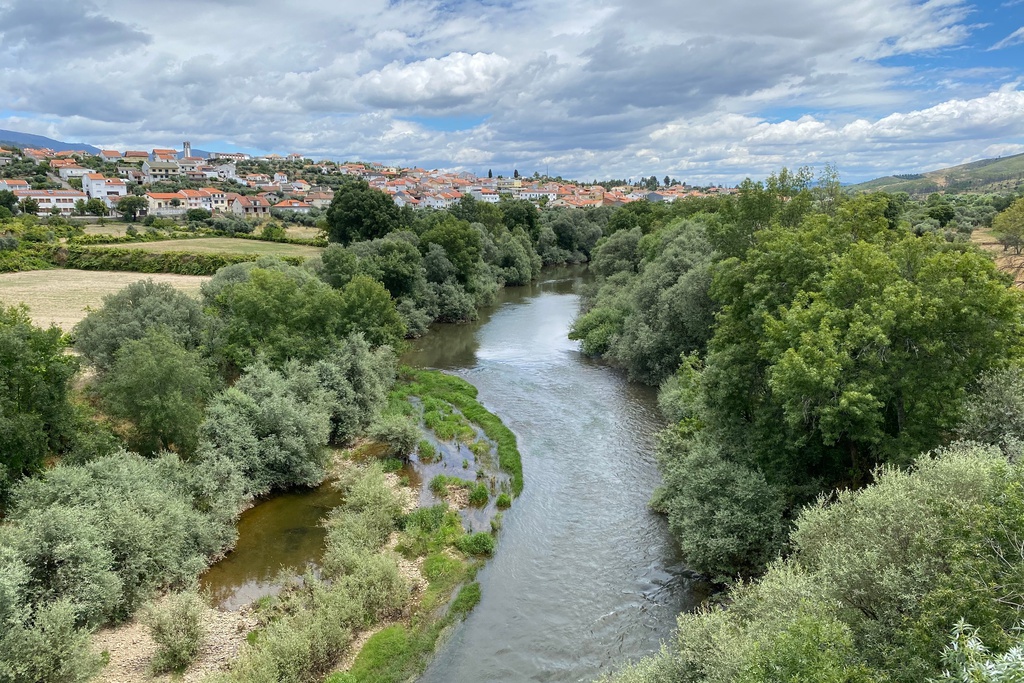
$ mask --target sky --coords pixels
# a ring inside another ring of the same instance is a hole
[[[762,0],[544,0],[0,0],[0,128],[120,149],[179,148],[186,139],[198,150],[289,154],[498,174],[548,174],[583,180],[671,176],[692,184],[734,183],[745,177],[760,178],[784,167],[835,165],[845,182],[930,170],[973,160],[1024,152],[1024,0],[788,0],[779,3]]]

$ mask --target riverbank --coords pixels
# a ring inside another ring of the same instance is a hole
[[[337,683],[403,681],[424,669],[440,639],[480,600],[475,574],[493,551],[503,509],[510,504],[516,484],[521,488],[522,476],[514,435],[475,400],[475,388],[462,380],[434,372],[404,368],[389,400],[388,412],[415,420],[422,437],[406,463],[382,457],[388,447],[367,441],[354,449],[337,452],[329,477],[339,491],[338,504],[322,521],[326,534],[320,557],[301,574],[289,570],[276,577],[276,595],[266,595],[241,609],[225,610],[238,604],[220,596],[221,610],[209,610],[202,619],[209,636],[198,658],[179,680],[239,682],[286,669]],[[145,681],[157,645],[137,620],[96,635],[93,646],[110,658],[100,681]],[[450,486],[425,486],[440,468],[449,471]],[[323,502],[324,494],[317,489],[308,494]],[[273,499],[260,504],[249,513],[274,504]],[[514,473],[503,472],[502,463],[513,465]],[[242,526],[243,535],[259,531]],[[276,542],[264,536],[263,544]]]

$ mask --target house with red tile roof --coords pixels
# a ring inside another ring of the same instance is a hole
[[[272,206],[273,209],[293,211],[297,213],[308,214],[312,207],[310,204],[294,199],[286,199]]]
[[[120,198],[127,195],[127,185],[124,180],[120,179],[107,178],[98,173],[89,173],[82,177],[83,190],[89,198],[97,198],[103,200],[108,208],[112,208]]]
[[[145,195],[149,204],[148,211],[149,215],[164,216],[179,216],[184,214],[188,208],[184,197],[178,193],[157,193],[149,192]]]
[[[261,219],[270,217],[271,204],[265,198],[257,196],[247,196],[237,195],[231,203],[230,208],[231,212],[244,217]]]
[[[30,183],[26,180],[22,179],[6,179],[0,178],[0,190],[6,190],[10,191],[19,190],[27,190],[31,189]]]

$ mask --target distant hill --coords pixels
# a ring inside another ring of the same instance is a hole
[[[855,192],[871,191],[906,192],[913,196],[927,195],[934,192],[995,193],[1015,191],[1024,181],[1024,154],[993,159],[987,159],[919,174],[888,176],[863,183],[847,186],[848,190]]]
[[[42,148],[49,148],[55,151],[74,150],[84,150],[92,154],[99,154],[99,148],[80,142],[63,142],[42,136],[0,129],[0,144],[9,144],[21,147]]]

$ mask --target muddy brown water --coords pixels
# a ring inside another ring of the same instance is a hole
[[[703,598],[702,586],[688,579],[663,520],[646,506],[659,478],[653,454],[655,432],[662,426],[652,389],[628,382],[622,373],[583,356],[566,334],[580,307],[576,290],[587,275],[580,269],[546,269],[541,280],[529,286],[502,290],[495,306],[483,311],[479,321],[466,325],[436,325],[402,360],[411,365],[444,370],[462,377],[479,388],[479,401],[515,432],[523,459],[525,490],[505,516],[496,554],[478,575],[484,597],[464,623],[458,626],[420,679],[421,683],[588,681],[657,650],[661,642],[670,638],[678,612],[691,608]],[[279,495],[247,511],[240,520],[238,548],[205,575],[202,582],[225,608],[234,608],[275,591],[274,577],[281,567],[299,570],[321,559],[324,533],[318,523],[339,500],[329,484],[312,491]],[[459,475],[466,447],[447,454],[422,475],[424,484],[438,471]],[[463,514],[469,526],[485,527],[490,510]],[[421,487],[421,504],[435,503],[426,485]]]
[[[215,564],[201,577],[200,588],[210,593],[213,603],[223,609],[235,610],[261,597],[275,594],[280,590],[279,575],[282,570],[292,570],[301,573],[309,566],[318,563],[322,557],[326,532],[321,523],[330,510],[342,503],[342,497],[329,482],[317,488],[282,493],[259,503],[242,514],[238,523],[238,541],[234,549],[223,559]]]

